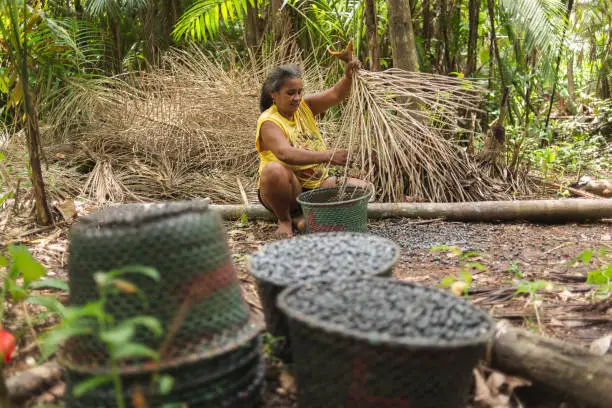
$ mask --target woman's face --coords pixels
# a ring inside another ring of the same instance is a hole
[[[288,115],[293,115],[298,109],[302,99],[303,87],[303,82],[301,78],[293,78],[291,79],[287,79],[278,92],[272,92],[271,94],[280,113]]]

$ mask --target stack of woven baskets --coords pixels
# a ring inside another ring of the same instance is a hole
[[[344,407],[383,408],[464,408],[468,401],[472,378],[472,370],[485,353],[486,344],[495,329],[492,320],[486,313],[451,293],[389,278],[399,258],[399,250],[396,244],[385,239],[362,232],[320,232],[269,244],[251,257],[250,269],[257,282],[269,332],[283,339],[283,348],[276,351],[285,362],[289,362],[296,377],[299,407],[333,408]],[[328,209],[327,217],[336,225],[343,225],[342,209]]]
[[[264,374],[260,333],[264,325],[249,312],[248,304],[244,301],[220,219],[203,200],[163,204],[130,204],[113,207],[85,217],[72,228],[70,236],[69,279],[72,306],[80,306],[99,299],[93,274],[131,265],[150,267],[158,271],[161,280],[156,281],[142,274],[128,274],[123,277],[141,290],[147,302],[143,302],[135,294],[117,293],[108,296],[105,311],[113,315],[116,322],[145,315],[157,318],[165,330],[161,338],[154,337],[146,330],[136,332],[134,341],[156,350],[162,350],[160,363],[144,359],[121,360],[119,367],[126,405],[131,407],[135,389],[143,390],[150,406],[160,406],[166,403],[185,403],[191,408],[244,408],[256,406],[261,397]],[[95,337],[82,336],[71,339],[57,354],[67,374],[66,407],[117,407],[115,390],[111,384],[102,385],[79,397],[72,395],[72,389],[82,381],[95,375],[110,375],[111,365],[104,344]],[[161,394],[150,387],[153,377],[168,375],[174,379],[174,386],[169,393]]]

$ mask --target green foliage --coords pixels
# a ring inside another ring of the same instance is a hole
[[[173,34],[176,42],[185,39],[191,39],[201,41],[205,41],[213,38],[218,34],[223,22],[227,25],[235,23],[242,20],[246,14],[247,6],[247,1],[254,7],[254,0],[200,0],[196,0],[192,6],[182,14],[174,29]]]
[[[483,256],[475,251],[462,251],[459,247],[455,246],[442,245],[430,248],[430,251],[435,252],[444,252],[453,254],[455,256],[459,257],[460,267],[459,273],[455,276],[448,276],[442,280],[439,286],[442,288],[450,288],[456,294],[455,292],[460,290],[466,298],[468,296],[468,292],[473,280],[473,275],[472,270],[486,271],[487,269],[482,263],[474,261],[470,261],[470,259]]]
[[[597,298],[603,299],[607,299],[612,292],[612,251],[605,248],[596,251],[593,249],[587,249],[582,252],[571,260],[570,264],[575,266],[582,264],[593,268],[588,273],[586,283],[591,284],[596,286],[596,290],[595,294]]]
[[[2,322],[4,311],[4,303],[7,298],[16,304],[25,301],[43,306],[53,313],[60,313],[63,306],[54,296],[31,296],[31,290],[42,287],[51,287],[62,290],[68,290],[67,285],[65,283],[53,278],[42,279],[46,274],[45,268],[37,261],[32,256],[25,246],[8,245],[8,257],[0,256],[0,268],[7,267],[7,273],[0,294],[0,323]]]
[[[282,361],[277,357],[275,352],[278,346],[284,343],[284,338],[280,337],[276,337],[268,332],[264,332],[263,337],[263,351],[269,361],[276,363],[278,363]]]
[[[106,347],[109,357],[112,373],[93,376],[77,385],[73,391],[75,396],[81,396],[102,385],[109,383],[113,383],[119,408],[125,406],[118,366],[122,359],[142,358],[154,361],[160,360],[158,352],[143,344],[138,343],[134,337],[138,328],[144,328],[158,338],[164,334],[159,320],[150,316],[138,316],[121,321],[117,321],[113,316],[105,311],[105,305],[110,294],[120,294],[124,296],[138,296],[147,305],[141,291],[133,284],[123,277],[127,274],[140,274],[157,281],[159,280],[159,273],[154,269],[135,265],[121,268],[107,272],[100,272],[95,274],[94,278],[100,295],[98,300],[90,302],[82,306],[65,307],[62,312],[63,321],[57,326],[42,337],[42,350],[43,358],[47,358],[56,351],[59,346],[72,337],[84,335],[90,335],[102,341]],[[172,380],[164,377],[158,379],[160,389],[167,393],[172,386]]]
[[[542,290],[549,291],[553,289],[552,283],[545,281],[540,280],[536,281],[517,280],[514,283],[517,288],[514,295],[515,297],[520,294],[529,294],[529,300],[532,305],[533,306],[537,321],[541,333],[542,328],[541,321],[539,311],[539,305],[542,300],[539,294]]]
[[[523,278],[524,276],[524,274],[520,269],[519,263],[515,261],[511,261],[510,263],[510,267],[508,270],[508,272],[512,273],[514,277],[519,278]]]

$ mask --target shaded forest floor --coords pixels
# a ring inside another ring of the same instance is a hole
[[[443,252],[432,252],[430,248],[440,245],[455,245],[462,249],[475,251],[479,254],[471,260],[483,265],[487,270],[474,272],[468,298],[472,303],[489,310],[496,319],[508,319],[515,325],[549,336],[588,345],[605,335],[612,334],[612,301],[597,299],[593,285],[586,285],[587,272],[595,266],[571,266],[571,260],[585,250],[612,249],[612,230],[610,221],[588,224],[542,225],[523,223],[490,223],[474,224],[433,220],[390,219],[370,222],[370,232],[391,238],[401,246],[402,256],[394,271],[396,278],[436,287],[445,277],[458,275],[460,263],[459,258]],[[67,248],[69,225],[65,224],[57,228],[42,230],[29,226],[26,218],[12,216],[0,224],[5,236],[2,242],[22,243],[28,246],[36,259],[46,267],[49,275],[66,279]],[[228,240],[243,287],[245,297],[253,309],[261,310],[254,282],[247,269],[247,257],[272,240],[275,224],[267,222],[253,221],[245,226],[237,222],[225,222]],[[269,370],[265,408],[288,408],[294,406],[294,386],[279,367],[271,366]],[[32,334],[25,334],[16,350],[14,361],[7,366],[5,374],[9,377],[34,365],[38,352]],[[30,402],[49,403],[61,401],[64,385],[60,384]],[[16,330],[23,317],[23,310],[8,310],[6,321],[7,330]],[[516,295],[517,289],[539,281],[549,282],[531,296],[527,293]],[[35,320],[35,327],[40,333],[55,322],[46,320]],[[29,305],[29,316],[37,316],[41,311],[34,305]],[[559,401],[548,401],[550,405],[525,405],[558,407]],[[540,324],[536,319],[535,306],[539,310]],[[67,300],[66,294],[59,295]]]

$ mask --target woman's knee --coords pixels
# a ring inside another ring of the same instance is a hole
[[[262,171],[261,176],[261,183],[264,184],[291,183],[292,171],[288,168],[279,163],[275,162],[271,162],[266,165]]]

